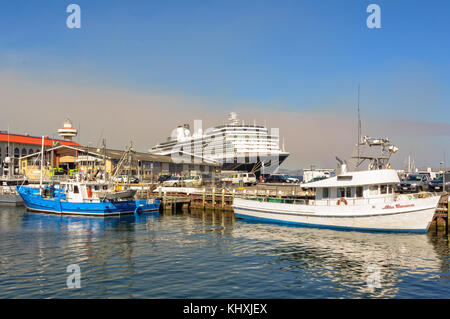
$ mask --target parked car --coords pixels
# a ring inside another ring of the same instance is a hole
[[[128,181],[126,182],[131,183],[139,183],[139,178],[135,176],[130,176],[128,180],[128,176],[127,179]]]
[[[183,182],[184,186],[189,187],[201,186],[202,184],[202,177],[200,176],[190,176],[185,178],[184,177]]]
[[[427,175],[423,174],[409,174],[401,183],[397,185],[397,190],[399,193],[418,192],[426,190],[428,190],[429,183],[431,178]]]
[[[439,192],[444,191],[443,183],[444,181],[444,174],[440,174],[436,179],[430,181],[428,185],[430,191],[432,191]],[[445,189],[446,191],[450,191],[450,172],[446,172],[445,175]]]
[[[126,175],[120,175],[116,176],[113,176],[112,179],[114,182],[121,183],[128,183],[128,176]]]
[[[300,179],[296,177],[292,176],[287,176],[287,179],[289,183],[300,183]]]
[[[265,181],[267,183],[291,183],[291,182],[286,175],[278,174],[275,174],[268,176]]]
[[[223,173],[221,177],[219,178],[218,182],[224,185],[227,184],[235,184],[250,185],[254,185],[258,182],[254,173],[244,172],[226,172],[228,173]]]
[[[303,176],[290,176],[290,178],[292,178],[296,180],[295,182],[301,183],[302,181],[303,183]]]
[[[183,183],[183,178],[178,176],[171,176],[170,178],[162,183],[162,186],[167,187],[178,187],[183,186],[184,182]]]
[[[167,180],[171,178],[169,177],[173,176],[169,174],[165,175],[161,175],[159,176],[157,181],[158,183],[162,183]]]

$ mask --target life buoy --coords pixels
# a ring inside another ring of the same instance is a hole
[[[341,198],[337,201],[337,205],[340,205],[341,201],[344,202],[345,205],[348,205],[348,203],[346,199],[342,197],[343,198]]]
[[[91,188],[87,188],[87,194],[88,198],[91,198],[92,196],[92,192]]]

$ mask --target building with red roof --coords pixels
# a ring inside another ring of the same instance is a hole
[[[41,151],[42,141],[42,137],[17,134],[11,134],[8,132],[0,131],[0,163],[3,163],[6,157],[9,157],[13,159],[17,159],[24,156],[39,152]],[[58,130],[58,134],[64,139],[54,139],[46,137],[44,139],[44,147],[47,148],[59,145],[78,147],[82,145],[72,141],[73,137],[77,136],[77,130],[72,127],[72,122],[68,119],[66,119],[63,124],[63,128]],[[13,160],[15,167],[17,162]]]
[[[41,151],[42,137],[31,136],[27,135],[13,134],[9,134],[6,132],[0,132],[0,163],[3,163],[4,159],[8,156],[12,158],[18,159],[19,157],[35,153]],[[73,141],[68,140],[54,139],[46,137],[44,140],[44,147],[47,148],[57,145],[62,145],[78,147],[81,145]]]

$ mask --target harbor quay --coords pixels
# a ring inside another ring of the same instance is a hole
[[[12,185],[39,184],[41,198],[33,199],[33,187],[22,190],[21,194],[28,209],[40,211],[49,211],[46,205],[50,205],[53,197],[47,198],[47,193],[54,197],[54,187],[58,188],[58,200],[62,202],[84,203],[93,207],[90,213],[94,214],[96,203],[102,203],[106,210],[101,214],[112,214],[104,200],[118,200],[117,205],[122,205],[121,200],[135,200],[131,206],[117,210],[118,214],[137,212],[143,207],[143,201],[157,199],[160,211],[176,211],[181,208],[229,211],[236,212],[236,207],[242,207],[236,216],[303,224],[313,219],[320,226],[326,220],[338,219],[335,226],[345,228],[348,221],[363,223],[352,227],[360,229],[382,229],[380,220],[385,221],[388,228],[395,224],[393,230],[427,231],[433,224],[437,230],[441,225],[448,233],[448,198],[445,191],[445,178],[448,174],[442,168],[440,174],[444,180],[439,182],[439,172],[409,172],[413,182],[399,181],[402,173],[391,168],[389,160],[399,149],[390,143],[389,138],[373,138],[361,135],[348,162],[337,159],[339,163],[337,169],[305,168],[302,176],[298,176],[264,171],[275,164],[272,159],[283,153],[286,158],[290,153],[280,149],[278,135],[269,135],[266,127],[241,123],[233,112],[229,124],[215,127],[211,136],[199,129],[192,136],[188,125],[177,128],[169,139],[147,153],[135,151],[132,141],[122,150],[107,148],[105,138],[100,145],[83,146],[72,141],[78,132],[67,118],[58,132],[62,140],[7,134],[1,137],[7,140],[7,155],[4,160],[5,182]],[[234,149],[236,158],[230,157],[230,153],[213,153],[229,159],[225,166],[221,157],[211,157],[205,152],[191,153],[188,148],[199,141],[217,146],[232,145],[223,149]],[[271,152],[277,156],[267,158],[261,155],[247,154],[253,144],[268,143],[261,153]],[[426,217],[409,229],[403,227],[416,217],[403,215],[426,211]],[[12,202],[10,194],[15,192],[5,185],[1,192],[6,201]],[[76,203],[68,212],[82,214]],[[237,150],[249,157],[243,157],[243,163],[238,161]],[[363,161],[368,161],[368,170],[360,165]],[[436,182],[431,190],[432,175]],[[373,152],[373,148],[381,148],[381,152]],[[275,163],[277,170],[283,161]],[[21,202],[17,194],[15,204]],[[34,201],[31,208],[26,201]],[[388,216],[402,215],[396,219]],[[13,148],[14,156],[9,155]],[[246,214],[253,209],[253,214]],[[252,134],[258,138],[251,139]]]
[[[315,195],[315,191],[310,189],[303,189],[301,184],[292,185],[286,184],[267,184],[261,183],[256,185],[243,187],[239,186],[231,187],[210,186],[187,187],[164,187],[160,184],[156,183],[148,184],[118,184],[126,187],[130,187],[137,190],[136,196],[141,199],[154,198],[161,198],[160,212],[171,213],[182,210],[189,211],[202,211],[209,212],[213,211],[221,213],[233,212],[233,202],[236,197],[252,199],[264,202],[303,204],[314,203]],[[436,211],[428,228],[433,231],[443,231],[448,234],[449,194],[442,193]],[[426,193],[413,195],[418,198],[425,197]]]

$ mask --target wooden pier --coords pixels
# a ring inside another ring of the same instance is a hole
[[[191,205],[191,199],[189,196],[185,195],[167,195],[162,197],[161,202],[160,209],[165,210],[170,210],[175,211],[179,208],[185,208],[189,209]]]
[[[170,193],[159,187],[153,189],[161,200],[161,205],[163,210],[174,210],[180,207],[186,207],[190,208],[214,210],[228,211],[232,211],[232,206],[235,196],[262,196],[283,198],[288,197],[299,198],[303,198],[313,195],[309,192],[302,191],[299,185],[287,185],[283,186],[277,185],[267,185],[261,186],[257,186],[230,188],[220,188],[210,187],[199,188],[192,192],[187,191],[181,192],[170,191]]]
[[[430,230],[434,229],[437,233],[439,229],[445,228],[444,229],[445,233],[448,234],[448,226],[449,204],[449,195],[443,195],[440,200],[435,214],[429,228]]]

